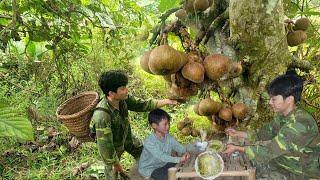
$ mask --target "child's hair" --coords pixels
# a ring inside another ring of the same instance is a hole
[[[293,95],[295,103],[298,103],[296,102],[300,101],[301,95],[303,88],[303,80],[298,76],[294,70],[288,70],[285,75],[281,75],[274,79],[270,84],[268,88],[268,91],[269,95],[274,96],[280,95],[284,97],[282,98],[286,98]]]
[[[109,91],[116,92],[118,88],[122,86],[126,86],[128,83],[128,78],[126,74],[122,71],[118,70],[109,70],[111,71],[104,72],[100,77],[99,81],[99,85],[101,89],[106,96],[108,96]]]
[[[148,116],[148,121],[151,126],[153,122],[154,123],[159,124],[160,121],[164,119],[168,120],[169,123],[171,118],[167,112],[161,109],[155,109],[151,111]]]

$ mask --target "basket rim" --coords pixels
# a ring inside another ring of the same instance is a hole
[[[218,153],[214,151],[207,151],[200,153],[197,157],[195,161],[195,170],[197,175],[202,178],[208,180],[212,180],[220,176],[224,170],[224,162],[222,158],[219,153]],[[221,171],[214,176],[206,177],[201,176],[200,172],[198,170],[198,164],[197,166],[199,157],[200,156],[204,154],[214,154],[219,158],[221,166],[222,166]]]
[[[58,119],[62,120],[66,119],[70,119],[78,117],[81,115],[82,115],[90,110],[95,106],[96,106],[97,102],[99,99],[99,94],[95,91],[84,91],[86,92],[82,92],[76,95],[71,97],[65,101],[61,104],[59,106],[56,111],[56,115]],[[82,96],[86,96],[84,95],[95,95],[95,98],[93,102],[85,108],[82,110],[76,113],[68,115],[61,115],[59,114],[64,107],[71,101]]]

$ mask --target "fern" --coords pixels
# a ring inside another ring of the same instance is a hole
[[[7,104],[1,103],[0,104],[0,137],[15,137],[27,140],[33,140],[33,131],[32,126],[29,120],[21,114],[21,112],[13,108],[8,106]]]

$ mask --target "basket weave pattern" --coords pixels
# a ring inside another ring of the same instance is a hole
[[[58,108],[56,112],[57,118],[68,128],[70,132],[74,135],[80,140],[86,140],[90,139],[89,135],[90,131],[89,125],[90,123],[90,119],[92,115],[92,109],[96,106],[99,101],[99,96],[97,92],[92,91],[88,91],[72,97],[61,104]]]

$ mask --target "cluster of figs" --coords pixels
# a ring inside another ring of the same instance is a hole
[[[198,137],[199,135],[199,131],[193,127],[193,122],[190,118],[186,117],[185,116],[184,120],[181,121],[177,123],[177,127],[179,131],[180,131],[183,136],[190,136],[190,135],[194,137]]]
[[[206,77],[211,80],[216,81],[226,75],[230,75],[235,76],[239,75],[242,71],[242,67],[240,63],[231,63],[228,57],[222,54],[213,54],[209,55],[203,59],[201,55],[195,51],[187,53],[175,50],[175,49],[168,45],[161,45],[157,47],[144,53],[140,60],[140,64],[143,70],[149,73],[156,75],[162,75],[165,80],[170,84],[170,91],[173,97],[184,99],[190,96],[196,95],[201,84]]]
[[[204,11],[210,7],[213,3],[213,0],[185,0],[184,3],[183,8],[176,11],[175,16],[182,20],[186,18],[188,13],[192,13]]]
[[[293,24],[293,21],[291,20],[286,20],[285,23],[287,23],[287,30],[288,32],[287,37],[287,41],[288,45],[292,47],[301,44],[307,39],[307,35],[306,31],[310,25],[310,21],[308,18],[302,17],[304,18],[297,19]]]
[[[194,105],[194,110],[196,114],[203,116],[211,116],[216,115],[221,119],[225,120],[226,121],[232,121],[233,117],[236,119],[243,120],[246,116],[248,112],[248,110],[247,106],[243,103],[236,103],[231,106],[215,101],[210,98],[206,98],[201,100],[201,101]]]
[[[222,126],[232,122],[239,122],[239,120],[242,120],[246,118],[248,114],[249,110],[247,106],[243,103],[239,102],[234,104],[231,107],[230,105],[215,101],[210,98],[206,98],[195,104],[193,108],[195,113],[201,116],[208,116],[210,120],[212,120],[214,125],[218,126],[218,125]],[[219,129],[223,130],[224,128],[225,127],[221,127],[217,129]],[[223,122],[220,121],[222,120]]]

